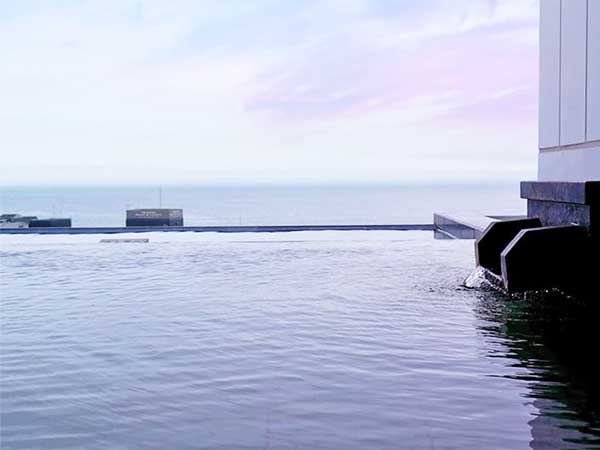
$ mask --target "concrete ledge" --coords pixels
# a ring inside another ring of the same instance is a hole
[[[440,213],[434,213],[434,237],[437,239],[479,239],[487,227],[492,223],[502,220],[507,220],[526,219],[528,216],[516,216],[472,215]]]
[[[521,194],[521,198],[529,200],[549,201],[554,202],[573,203],[583,205],[590,205],[596,203],[600,203],[600,181],[580,182],[549,182],[523,181],[520,186]]]
[[[541,227],[542,225],[540,220],[536,218],[530,218],[528,219],[518,219],[499,221],[490,223],[475,244],[476,261],[478,265],[488,270],[497,275],[501,275],[501,253],[520,231],[524,229]]]
[[[433,219],[434,223],[434,237],[437,239],[476,239],[480,237],[483,231],[489,224],[495,220],[490,217],[484,216],[466,216],[452,215],[445,213],[434,213]]]
[[[501,267],[502,277],[505,289],[510,292],[519,292],[531,290],[560,289],[569,292],[580,289],[585,286],[589,281],[587,274],[588,266],[590,261],[588,252],[590,244],[586,228],[575,226],[552,227],[532,228],[521,230],[501,253]]]
[[[285,232],[304,231],[383,231],[387,230],[394,231],[433,231],[433,224],[391,224],[389,225],[304,225],[290,226],[286,225],[276,226],[189,226],[178,227],[176,226],[160,227],[103,227],[69,228],[32,228],[10,229],[0,229],[0,234],[107,234],[130,233],[159,232],[202,232],[235,233]]]

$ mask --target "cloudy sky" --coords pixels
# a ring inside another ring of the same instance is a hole
[[[0,172],[1,184],[62,183],[282,183],[479,181],[534,178],[536,170],[538,1],[532,0],[41,0],[0,0]]]

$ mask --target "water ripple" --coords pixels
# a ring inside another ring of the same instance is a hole
[[[528,348],[531,334],[513,331],[505,305],[489,294],[459,287],[472,265],[472,242],[432,241],[428,233],[289,233],[284,236],[236,237],[150,234],[149,245],[99,245],[99,237],[7,237],[1,243],[1,435],[2,448],[306,448],[319,449],[452,448],[511,449],[533,447],[569,429],[568,442],[591,442],[598,424],[560,394],[570,384],[556,372],[557,362]]]

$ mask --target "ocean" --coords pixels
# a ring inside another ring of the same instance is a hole
[[[433,449],[600,448],[600,396],[598,392],[593,318],[572,303],[507,297],[490,290],[465,288],[464,280],[474,269],[473,241],[434,240],[430,231],[314,231],[285,233],[144,233],[149,243],[101,243],[102,235],[0,235],[0,447],[4,449],[141,449]],[[493,197],[493,190],[467,188],[461,201],[452,198],[452,189],[418,188],[413,199],[410,189],[377,187],[352,197],[353,188],[302,192],[302,188],[268,189],[163,189],[163,200],[184,208],[191,224],[235,222],[236,213],[259,224],[290,223],[423,222],[434,210],[465,206],[465,210],[484,207],[492,213],[518,213],[521,204],[510,195]],[[44,214],[48,201],[59,205],[81,225],[122,223],[123,198],[137,192],[143,207],[152,200],[153,190],[43,190],[5,191],[3,206],[18,212]]]
[[[125,226],[125,210],[132,208],[183,208],[185,225],[295,225],[318,224],[394,224],[431,223],[433,212],[458,212],[472,214],[494,214],[498,215],[521,214],[525,213],[525,203],[519,197],[519,184],[501,185],[419,185],[397,186],[374,185],[356,186],[230,186],[152,187],[7,187],[0,189],[0,209],[2,213],[19,213],[25,215],[72,217],[74,226]]]

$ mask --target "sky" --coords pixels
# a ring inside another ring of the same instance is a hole
[[[0,2],[0,184],[171,184],[250,183],[410,183],[504,181],[535,178],[537,150],[538,0],[4,0]]]

